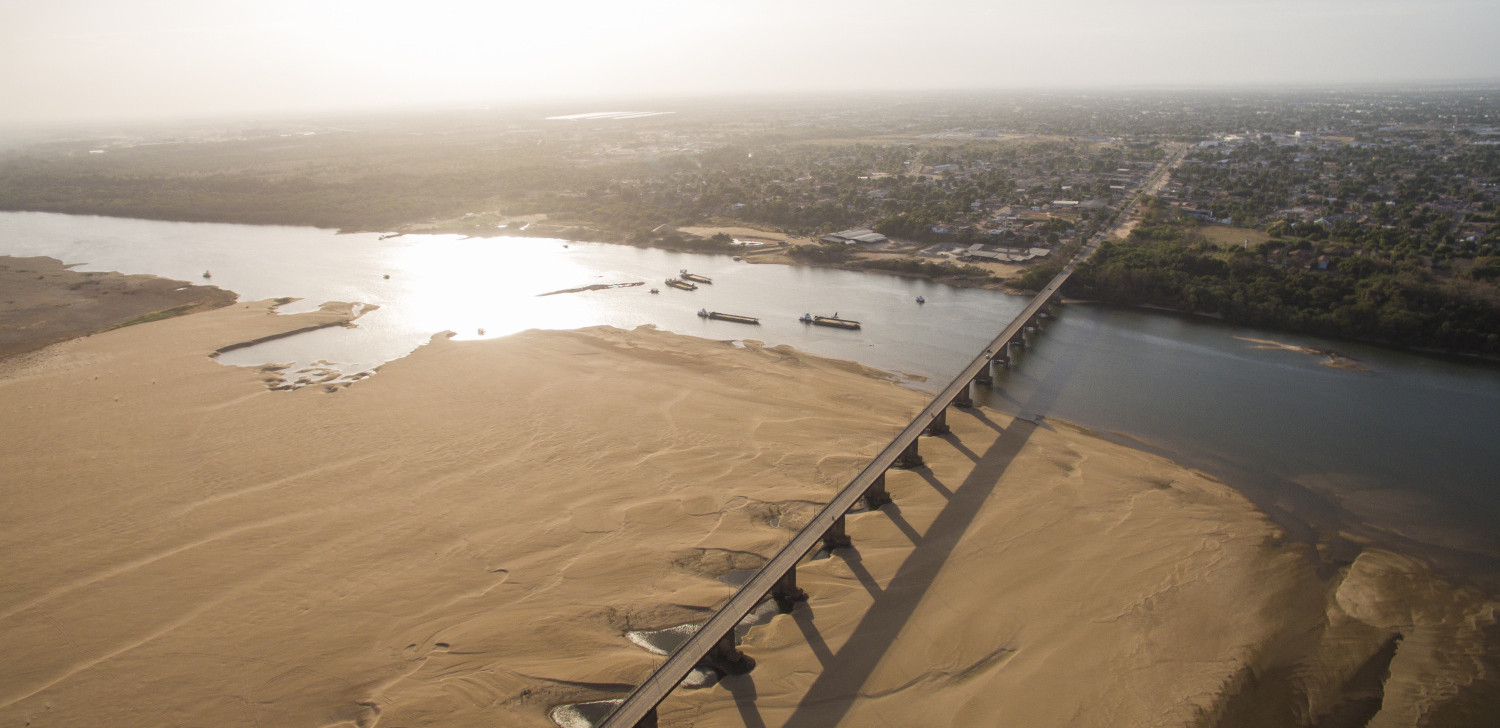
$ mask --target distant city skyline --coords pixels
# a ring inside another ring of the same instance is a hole
[[[418,4],[340,0],[234,2],[57,0],[5,4],[0,11],[0,124],[278,114],[428,106],[483,106],[551,100],[856,91],[1047,88],[1283,86],[1500,80],[1500,4],[1470,0],[1303,0],[1142,0],[1130,3],[1078,0],[1049,3],[977,2],[971,0],[794,2],[787,0],[717,3],[663,0],[627,4],[590,1],[516,4],[432,0]]]

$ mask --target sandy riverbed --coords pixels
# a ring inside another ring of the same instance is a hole
[[[1,725],[546,726],[554,704],[617,696],[657,662],[622,633],[694,621],[731,592],[715,575],[770,554],[926,401],[866,367],[781,349],[702,340],[645,329],[529,332],[498,340],[433,343],[354,386],[270,392],[263,372],[219,366],[208,355],[225,345],[349,317],[348,306],[277,317],[263,301],[133,326],[0,360],[0,547]],[[732,726],[919,725],[1362,725],[1473,725],[1496,709],[1495,602],[1432,577],[1418,562],[1371,550],[1330,576],[1235,491],[1200,474],[1057,422],[1030,423],[979,410],[951,415],[954,435],[922,441],[930,469],[890,475],[895,506],[849,519],[856,548],[801,568],[811,601],[751,632],[744,649],[760,661],[755,673],[668,699],[662,725]]]

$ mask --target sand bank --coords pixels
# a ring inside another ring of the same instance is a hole
[[[0,519],[0,644],[0,724],[19,725],[549,726],[546,711],[557,703],[618,696],[659,660],[624,638],[625,631],[694,622],[731,592],[714,576],[768,556],[926,401],[870,369],[776,347],[706,341],[646,329],[532,333],[464,343],[441,338],[350,388],[269,392],[260,371],[219,366],[208,355],[234,343],[350,317],[346,309],[276,317],[264,301],[111,331],[0,362]],[[1494,706],[1495,602],[1447,585],[1413,561],[1372,550],[1331,578],[1319,577],[1310,557],[1234,491],[1202,475],[1063,424],[1019,421],[978,409],[949,417],[954,434],[922,442],[931,469],[891,474],[895,507],[850,518],[856,548],[804,566],[800,578],[812,601],[750,633],[745,649],[760,662],[756,672],[668,699],[663,725],[1299,725],[1375,715],[1372,725],[1462,724]]]
[[[186,283],[147,275],[127,275],[111,272],[76,272],[54,258],[0,256],[0,357],[36,350],[52,344],[114,327],[229,305],[237,299],[234,293],[209,286],[190,286]]]
[[[1234,338],[1254,344],[1256,349],[1279,350],[1300,353],[1322,358],[1321,365],[1333,368],[1359,372],[1370,372],[1370,369],[1360,364],[1358,360],[1336,350],[1289,344],[1273,340],[1263,339],[1241,336],[1235,336]]]

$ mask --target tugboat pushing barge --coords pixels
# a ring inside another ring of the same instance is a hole
[[[697,289],[697,285],[682,280],[669,278],[664,281],[666,285],[683,290],[692,291]]]
[[[758,318],[719,312],[715,311],[711,312],[705,309],[700,309],[697,315],[703,318],[755,325],[759,325],[760,322]]]
[[[689,273],[686,269],[680,269],[680,277],[682,280],[707,284],[712,284],[712,280],[708,277],[696,274]]]
[[[844,329],[857,330],[861,328],[860,322],[853,320],[843,319],[838,317],[837,312],[832,316],[817,316],[807,313],[799,319],[802,323]]]

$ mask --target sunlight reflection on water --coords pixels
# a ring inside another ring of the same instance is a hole
[[[238,292],[244,301],[301,297],[280,311],[313,310],[327,300],[377,305],[351,328],[327,328],[229,352],[219,361],[240,365],[290,364],[292,375],[306,369],[356,375],[408,354],[444,330],[464,339],[501,337],[531,328],[562,329],[607,325],[628,329],[649,324],[665,330],[717,340],[751,339],[931,378],[927,387],[942,387],[1026,302],[1020,297],[917,280],[835,270],[735,262],[728,257],[534,238],[469,238],[453,235],[408,235],[381,240],[379,233],[341,234],[310,228],[182,223],[31,213],[0,213],[0,254],[53,256],[86,269],[146,273],[195,282],[210,268],[213,284]],[[1014,369],[997,373],[997,389],[975,397],[1005,412],[1018,408],[1144,439],[1221,473],[1226,462],[1259,478],[1296,478],[1318,473],[1438,496],[1449,508],[1492,521],[1500,512],[1500,494],[1493,487],[1500,451],[1491,446],[1500,407],[1500,378],[1492,367],[1153,313],[1067,305]],[[1342,350],[1374,370],[1366,374],[1332,370],[1303,354],[1258,348],[1245,337]],[[836,312],[865,322],[860,332],[828,329],[797,323],[800,314]],[[685,268],[714,279],[691,293],[666,287],[662,281]],[[760,326],[699,319],[698,308],[760,317]],[[632,282],[645,285],[542,296],[550,291]]]

